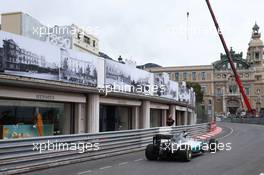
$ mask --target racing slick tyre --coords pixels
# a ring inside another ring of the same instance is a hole
[[[209,150],[210,152],[214,152],[218,151],[218,141],[215,139],[210,139],[209,142]]]
[[[149,146],[148,144],[145,150],[145,157],[149,160],[157,160],[158,158],[158,150],[153,144],[149,144]]]
[[[203,148],[207,145],[205,143],[201,143],[203,144],[200,146],[200,151],[202,154],[205,153],[206,150]]]
[[[187,162],[191,161],[192,157],[192,151],[190,146],[188,145],[183,145],[182,144],[181,149],[179,153],[180,159],[183,161]]]

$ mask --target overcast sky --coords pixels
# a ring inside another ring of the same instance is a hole
[[[168,0],[164,1],[146,0],[41,0],[0,0],[0,13],[15,11],[22,11],[34,17],[44,24],[49,26],[58,25],[76,24],[83,27],[88,28],[101,40],[99,44],[100,50],[115,59],[121,54],[123,58],[135,60],[139,64],[143,64],[149,62],[153,62],[165,66],[199,65],[210,64],[218,59],[223,49],[216,32],[210,15],[206,5],[205,0]],[[239,52],[243,51],[245,57],[248,44],[250,38],[253,25],[256,20],[259,25],[261,31],[264,31],[264,0],[211,0],[212,5],[217,17],[229,47],[232,46],[235,50]],[[189,19],[189,26],[187,29],[187,14],[188,10],[190,14]]]

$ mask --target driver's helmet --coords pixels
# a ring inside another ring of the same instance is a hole
[[[186,138],[188,136],[188,132],[187,131],[183,131],[182,136]]]

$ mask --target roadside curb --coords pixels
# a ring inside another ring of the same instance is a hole
[[[203,140],[206,140],[219,134],[222,132],[222,128],[220,127],[216,127],[216,129],[215,130],[199,136],[196,136],[195,138]]]

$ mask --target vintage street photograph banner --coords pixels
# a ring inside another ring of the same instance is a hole
[[[78,52],[70,49],[64,49],[57,46],[52,45],[52,44],[27,38],[17,35],[0,31],[0,71],[6,74],[11,75],[22,76],[40,79],[59,81],[61,81],[80,84],[95,87],[97,87],[98,83],[98,71],[99,67],[104,68],[104,61],[95,55]],[[99,75],[101,76],[104,74],[99,71]],[[99,84],[103,84],[103,80],[102,82]]]
[[[150,73],[146,71],[141,70],[132,65],[119,63],[120,62],[109,60],[105,60],[105,65],[106,69],[105,76],[105,82],[106,86],[111,86],[114,90],[127,92],[131,92],[147,94],[152,95],[153,79],[153,74]]]
[[[60,75],[60,79],[63,81],[74,83],[83,84],[96,87],[97,85],[98,72],[97,61],[94,55],[74,51],[69,49],[62,49],[61,47],[61,62]]]
[[[154,85],[158,86],[158,91],[153,93],[155,95],[172,99],[177,100],[178,100],[178,83],[169,79],[169,75],[166,73],[158,73],[154,74]]]
[[[50,44],[32,39],[30,39],[20,36],[1,31],[0,34],[0,70],[6,74],[36,78],[40,79],[55,80],[59,80],[60,53],[59,48]]]

